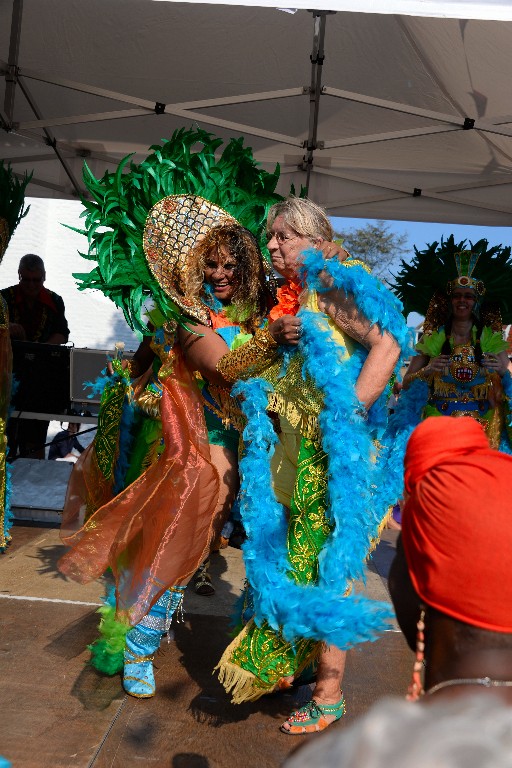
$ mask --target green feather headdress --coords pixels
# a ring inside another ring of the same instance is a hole
[[[436,307],[438,316],[442,316],[448,306],[447,286],[460,277],[462,268],[456,259],[458,254],[471,252],[471,258],[467,266],[467,271],[472,283],[483,282],[486,294],[480,304],[480,311],[484,314],[485,310],[498,307],[504,324],[512,322],[512,269],[511,248],[500,245],[488,249],[488,241],[483,239],[474,244],[465,240],[456,243],[452,234],[446,240],[442,238],[440,243],[434,242],[421,251],[414,247],[415,255],[410,264],[402,260],[399,271],[394,280],[393,289],[404,305],[404,313],[416,312],[426,317]]]
[[[5,166],[2,160],[0,162],[0,264],[6,251],[8,243],[21,219],[28,213],[30,206],[25,207],[24,203],[26,187],[32,176],[26,174],[22,179],[18,179],[12,171],[10,165]]]
[[[84,181],[92,200],[83,200],[85,228],[74,230],[88,237],[89,250],[81,256],[98,264],[91,272],[75,274],[80,289],[93,288],[101,291],[123,310],[126,320],[132,329],[142,332],[147,331],[143,317],[145,298],[150,295],[163,316],[183,322],[182,313],[149,269],[143,250],[143,233],[148,213],[158,201],[167,196],[184,194],[200,196],[223,209],[258,237],[263,237],[267,211],[272,204],[283,198],[274,191],[280,175],[278,166],[272,174],[258,167],[250,148],[244,147],[242,138],[230,140],[217,159],[216,153],[223,141],[200,129],[188,130],[182,129],[175,132],[171,139],[151,147],[152,152],[139,166],[130,161],[131,155],[125,158],[114,173],[108,172],[98,181],[85,164]]]

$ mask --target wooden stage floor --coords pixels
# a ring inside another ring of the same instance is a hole
[[[175,625],[175,641],[163,642],[156,659],[157,696],[141,701],[124,695],[119,676],[103,677],[88,665],[87,644],[95,639],[98,620],[96,613],[103,587],[99,582],[83,587],[65,580],[54,567],[63,550],[56,528],[14,525],[12,546],[0,558],[0,683],[2,694],[2,720],[0,752],[16,768],[124,768],[133,765],[176,768],[273,768],[279,766],[303,741],[280,733],[278,727],[296,703],[302,703],[310,692],[305,686],[289,694],[270,696],[252,704],[233,706],[212,671],[228,642],[229,616],[243,580],[243,567],[239,550],[229,548],[213,558],[211,569],[218,592],[209,598],[187,595],[185,623]],[[377,699],[386,695],[403,695],[409,682],[413,658],[399,631],[389,631],[375,643],[364,644],[349,652],[344,685],[348,714],[335,728],[345,728]],[[380,599],[387,599],[386,577],[397,534],[387,530],[369,568],[367,592]]]

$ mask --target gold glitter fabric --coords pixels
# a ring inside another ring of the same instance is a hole
[[[233,705],[257,700],[266,694],[279,690],[282,681],[291,676],[298,675],[307,667],[316,663],[324,644],[305,639],[301,639],[292,644],[284,639],[281,633],[272,629],[265,620],[258,628],[252,617],[233,642],[229,646],[218,665],[219,678],[226,690],[231,692]]]
[[[320,552],[331,532],[332,528],[326,516],[327,496],[327,456],[318,442],[308,439],[302,438],[297,464],[297,477],[291,503],[287,542],[289,558],[292,568],[289,575],[299,584],[317,583],[318,578],[318,559]]]
[[[323,406],[323,396],[308,373],[305,378],[303,374],[304,357],[297,352],[291,359],[284,375],[282,375],[282,361],[280,360],[266,370],[264,378],[272,384],[273,390],[269,395],[268,410],[286,418],[293,427],[298,427],[303,436],[313,439],[318,438],[318,418]]]
[[[426,375],[420,370],[415,378],[420,378],[426,381],[429,387],[429,398],[423,413],[423,417],[445,415],[454,417],[467,416],[474,418],[482,425],[493,448],[498,449],[505,419],[502,387],[501,380],[498,374],[490,372],[476,362],[475,347],[470,343],[454,345],[451,353],[449,365],[443,371]],[[496,401],[498,406],[494,407]]]
[[[198,299],[184,295],[184,273],[187,267],[189,254],[196,244],[214,227],[224,223],[236,223],[235,219],[219,207],[199,196],[193,195],[172,195],[162,199],[150,210],[146,220],[143,236],[143,248],[149,267],[155,278],[175,304],[191,317],[206,325],[210,325],[210,317],[207,307]]]
[[[278,351],[278,345],[267,329],[258,329],[251,340],[234,350],[228,352],[218,362],[216,368],[228,382],[233,383],[240,379],[246,379],[256,375],[268,367],[268,365],[277,359]]]

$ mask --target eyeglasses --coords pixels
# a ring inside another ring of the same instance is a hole
[[[278,244],[282,244],[291,239],[295,239],[300,236],[296,234],[291,235],[281,232],[267,232],[267,244],[271,239],[275,238]]]

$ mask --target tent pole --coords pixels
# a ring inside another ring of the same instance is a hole
[[[306,150],[301,168],[306,172],[306,194],[309,193],[310,180],[314,159],[314,152],[318,147],[317,137],[319,113],[320,99],[322,92],[322,69],[325,56],[324,47],[326,20],[326,15],[334,12],[313,10],[314,27],[313,46],[311,57],[311,79],[309,91],[310,108],[308,137],[303,146]]]
[[[16,87],[21,31],[23,7],[23,0],[14,0],[13,5],[9,51],[8,66],[8,71],[6,75],[6,88],[4,100],[4,109],[6,114],[7,130],[12,126],[14,111],[14,106]]]
[[[8,131],[13,130],[16,86],[20,87],[32,110],[40,119],[39,111],[28,91],[20,81],[18,73],[18,68],[23,9],[23,0],[13,0],[13,11],[11,21],[11,29],[9,50],[8,69],[6,76],[6,88],[4,100],[4,108],[5,116],[1,114],[2,120],[2,128]],[[78,197],[82,194],[78,183],[56,145],[56,141],[48,130],[44,129],[47,144],[52,147],[56,155],[71,183]]]

